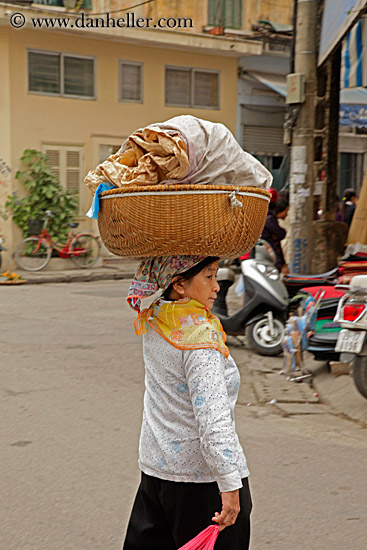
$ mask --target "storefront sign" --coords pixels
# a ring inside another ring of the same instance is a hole
[[[367,127],[367,105],[340,105],[339,118],[339,122],[340,126],[361,127]]]

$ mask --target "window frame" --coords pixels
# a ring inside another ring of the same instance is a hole
[[[97,98],[96,82],[97,64],[97,60],[96,56],[90,56],[79,54],[64,52],[31,48],[27,48],[27,90],[28,94],[53,97],[57,97],[87,100],[96,100]],[[34,53],[48,55],[58,55],[60,58],[60,93],[55,93],[29,90],[29,79],[30,75],[29,58],[29,53]],[[85,59],[92,60],[93,64],[93,95],[91,96],[65,94],[64,91],[65,86],[64,77],[64,57],[73,57],[79,59]]]
[[[144,104],[144,62],[128,60],[123,59],[119,59],[118,64],[118,103],[133,103]],[[140,72],[140,100],[132,99],[125,99],[121,98],[121,89],[122,81],[121,66],[124,65],[139,66]]]
[[[220,110],[221,101],[220,90],[220,75],[221,71],[217,69],[211,69],[196,67],[185,66],[165,65],[165,85],[164,89],[165,95],[165,106],[172,107],[180,107],[200,109],[213,110]],[[191,77],[191,83],[190,98],[189,105],[186,105],[178,103],[166,103],[166,79],[167,69],[181,70],[185,70],[190,73]],[[217,106],[211,106],[195,105],[194,101],[195,93],[195,72],[217,74],[218,76]]]

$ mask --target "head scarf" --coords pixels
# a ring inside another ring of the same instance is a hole
[[[130,307],[140,313],[141,299],[150,296],[156,293],[160,288],[163,291],[168,288],[175,276],[187,271],[205,259],[205,256],[183,255],[178,255],[174,256],[168,256],[153,258],[143,259],[139,265],[129,288],[128,293],[127,301]]]

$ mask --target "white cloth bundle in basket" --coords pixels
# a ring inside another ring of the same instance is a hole
[[[242,149],[228,128],[220,123],[215,123],[197,118],[190,115],[182,115],[161,123],[156,123],[135,131],[123,144],[119,151],[107,159],[94,170],[89,172],[85,180],[89,188],[94,192],[100,183],[110,183],[115,186],[122,187],[127,184],[152,185],[160,183],[168,184],[185,184],[238,185],[266,189],[270,187],[272,182],[272,175],[257,159]]]

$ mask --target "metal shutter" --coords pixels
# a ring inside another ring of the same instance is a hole
[[[283,143],[283,128],[247,125],[243,125],[243,146],[244,150],[250,153],[260,155],[279,155],[284,156],[286,152],[286,147]]]

